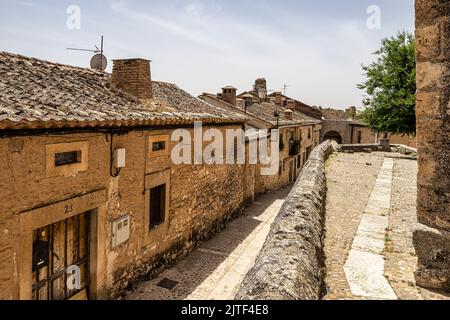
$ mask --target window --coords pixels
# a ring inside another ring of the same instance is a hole
[[[161,238],[168,234],[170,221],[170,193],[171,187],[170,183],[171,171],[170,169],[165,169],[145,176],[145,210],[143,211],[144,221],[144,226],[143,241],[144,245],[157,245],[161,240]]]
[[[308,139],[311,139],[311,128],[309,128],[308,131]]]
[[[54,144],[49,144],[45,146],[45,157],[46,177],[65,176],[73,176],[77,174],[88,170],[89,158],[88,160],[89,152],[89,141],[83,141],[81,142],[73,142]]]
[[[360,131],[358,131],[357,136],[357,144],[361,144],[362,138],[362,132]]]
[[[282,134],[280,134],[279,149],[281,151],[283,151],[284,147],[284,135]]]
[[[80,163],[81,161],[81,152],[80,150],[78,151],[73,151],[67,152],[55,153],[55,166],[59,166],[71,164],[76,163]]]
[[[148,157],[151,158],[157,157],[168,156],[169,154],[169,145],[170,147],[169,140],[169,135],[159,135],[155,136],[149,136],[148,145]]]
[[[166,184],[164,184],[150,189],[150,207],[149,205],[150,211],[150,229],[158,226],[164,223],[165,219],[166,195]]]
[[[156,151],[164,150],[165,149],[165,145],[166,145],[165,141],[156,141],[158,142],[153,142],[152,146],[152,150],[153,152]]]

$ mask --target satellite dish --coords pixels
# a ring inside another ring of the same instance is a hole
[[[107,61],[106,57],[102,54],[99,53],[99,54],[94,55],[91,59],[90,63],[90,67],[93,69],[97,69],[98,70],[103,71],[106,69],[107,65]]]

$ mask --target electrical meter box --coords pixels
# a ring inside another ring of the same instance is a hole
[[[126,163],[126,149],[116,149],[115,151],[114,149],[113,160],[113,166],[116,168],[121,168],[125,167]]]
[[[130,216],[126,216],[113,222],[112,227],[112,248],[116,247],[125,242],[129,239],[130,231]]]

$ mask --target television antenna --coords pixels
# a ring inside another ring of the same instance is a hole
[[[104,52],[103,48],[103,36],[101,36],[101,40],[100,49],[96,44],[93,49],[69,48],[67,48],[67,50],[78,51],[91,52],[96,54],[91,58],[90,65],[91,69],[96,69],[100,71],[104,71],[106,69],[107,65],[107,60],[103,53]]]
[[[287,87],[288,89],[289,85],[285,85],[287,84],[283,85],[284,86],[280,89],[278,89],[283,91],[283,95],[286,95]],[[266,92],[267,94],[271,92],[277,92],[277,90],[266,90]]]

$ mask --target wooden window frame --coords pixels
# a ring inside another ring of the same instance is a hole
[[[170,192],[171,188],[170,183],[170,169],[146,175],[145,180],[145,197],[144,220],[144,226],[143,224],[144,232],[144,245],[155,244],[160,243],[162,237],[167,234],[169,230],[170,220]],[[150,197],[151,189],[159,186],[164,184],[166,185],[165,204],[165,217],[164,222],[150,229]]]
[[[154,187],[149,190],[150,194],[149,216],[150,214],[149,227],[150,229],[155,228],[164,223],[166,219],[166,210],[165,206],[166,192],[167,186],[165,183]],[[154,207],[152,203],[155,200],[153,196],[158,197],[157,201],[163,202],[158,205],[158,208]],[[158,213],[153,212],[153,209],[158,210]]]
[[[45,146],[46,168],[46,177],[65,176],[72,176],[77,174],[88,170],[89,156],[89,141],[82,141],[80,142],[74,142],[54,144],[49,144]],[[70,152],[75,152],[79,152],[79,162],[60,165],[56,165],[55,158],[56,154]]]
[[[169,154],[170,140],[169,135],[156,135],[154,136],[149,136],[148,139],[148,157],[151,158],[159,157],[164,156],[168,156]],[[165,144],[165,148],[160,150],[153,151],[153,144],[158,142],[162,142]]]

